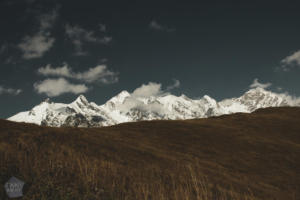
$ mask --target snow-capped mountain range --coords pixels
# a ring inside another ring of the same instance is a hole
[[[167,94],[158,96],[142,97],[137,97],[127,91],[123,91],[102,105],[98,105],[94,102],[90,102],[81,94],[76,100],[69,104],[57,103],[52,102],[48,99],[28,111],[19,113],[7,119],[12,121],[34,123],[39,125],[43,125],[57,127],[65,126],[88,127],[97,127],[113,125],[121,123],[144,120],[167,119],[167,120],[182,119],[203,118],[239,112],[249,113],[254,111],[259,108],[286,106],[300,106],[300,102],[290,96],[283,94],[279,94],[259,88],[251,89],[240,97],[236,98],[226,99],[219,102],[206,95],[199,99],[193,100],[184,95],[178,96]]]

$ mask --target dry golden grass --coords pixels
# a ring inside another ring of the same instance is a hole
[[[206,119],[200,119],[181,121],[159,121],[128,123],[110,127],[83,129],[85,128],[58,128],[42,127],[30,124],[18,123],[0,120],[0,184],[4,184],[12,175],[26,181],[23,199],[33,200],[52,199],[107,199],[150,200],[163,199],[186,200],[208,200],[212,199],[229,200],[289,199],[293,200],[300,199],[300,108],[271,108],[260,110],[251,114],[236,114]],[[4,188],[0,186],[0,199],[7,199]]]

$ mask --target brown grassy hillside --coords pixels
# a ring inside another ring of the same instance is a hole
[[[3,185],[12,175],[25,181],[24,195],[23,199],[33,200],[38,199],[132,199],[173,199],[177,200],[192,199],[250,199],[289,199],[293,200],[300,199],[300,108],[269,108],[256,111],[251,114],[236,114],[210,118],[180,121],[150,121],[122,124],[110,127],[98,128],[56,128],[42,127],[30,124],[9,122],[5,120],[0,120],[0,184]],[[7,199],[4,189],[1,185],[0,190],[0,199]]]

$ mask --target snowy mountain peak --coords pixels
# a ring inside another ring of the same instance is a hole
[[[124,90],[120,92],[116,97],[121,100],[122,99],[126,98],[126,97],[130,96],[130,93],[128,91]]]
[[[125,90],[122,91],[117,95],[109,100],[108,102],[111,102],[115,104],[116,103],[124,103],[124,102],[126,98],[131,96],[129,92]]]
[[[270,94],[273,92],[269,91],[268,91],[260,87],[255,87],[257,88],[253,88],[246,92],[245,95],[248,94]]]
[[[87,104],[89,103],[85,96],[83,95],[79,95],[75,101],[74,102],[74,103]]]
[[[89,103],[87,99],[81,94],[76,100],[69,104],[55,103],[46,100],[28,111],[19,113],[9,118],[10,121],[27,122],[42,125],[61,127],[59,126],[72,126],[95,127],[113,125],[120,123],[133,121],[161,119],[167,120],[178,119],[183,119],[202,118],[240,112],[252,112],[259,108],[283,106],[300,106],[300,102],[287,95],[273,93],[262,88],[254,88],[237,98],[226,99],[219,102],[205,94],[201,99],[195,100],[191,99],[184,95],[178,96],[168,94],[163,96],[137,97],[124,90],[114,97],[109,100],[104,104],[99,106],[95,103]]]
[[[52,103],[50,99],[48,98],[45,99],[39,103],[36,107],[39,106],[45,105],[44,106]]]
[[[279,95],[270,91],[268,91],[262,88],[258,87],[257,88],[251,89],[239,98],[241,99],[249,101],[249,100],[260,101],[264,101],[268,99],[268,100],[275,99],[282,99],[281,96],[282,95]]]
[[[186,100],[192,100],[190,98],[183,94],[182,95],[181,93],[180,98],[182,98]]]
[[[46,98],[45,100],[40,103],[45,103],[43,102],[47,103],[51,103],[51,102],[50,98]]]
[[[129,96],[130,94],[128,91],[124,90],[120,92],[117,96],[120,96],[118,97],[123,96]]]
[[[217,101],[216,103],[216,100],[207,95],[204,95],[202,99],[206,101],[208,104],[212,105],[216,105]]]

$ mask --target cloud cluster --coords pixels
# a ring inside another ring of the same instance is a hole
[[[165,90],[162,89],[162,84],[160,83],[150,82],[147,84],[143,84],[139,87],[134,90],[131,94],[130,97],[126,98],[126,101],[117,108],[124,112],[128,112],[129,110],[136,109],[144,111],[154,112],[155,113],[162,114],[163,112],[162,111],[166,112],[165,111],[162,105],[158,102],[153,102],[150,104],[146,104],[143,102],[143,98],[155,97],[162,96],[169,94],[169,91],[180,86],[180,82],[178,80],[174,79],[174,84],[167,86]]]
[[[52,47],[55,41],[55,37],[51,37],[49,30],[53,27],[54,23],[58,16],[58,8],[57,8],[52,11],[52,12],[39,16],[39,30],[36,34],[23,37],[22,42],[18,44],[18,48],[23,52],[23,58],[26,59],[40,58],[41,57]]]
[[[2,46],[1,44],[0,51],[0,55],[5,52],[6,48],[7,50],[7,45],[3,44]]]
[[[270,83],[260,83],[256,77],[253,81],[253,83],[248,87],[253,88],[261,88],[265,89],[270,87],[272,84]]]
[[[159,96],[168,94],[168,92],[176,88],[180,87],[180,81],[175,79],[174,78],[174,83],[171,85],[167,86],[165,90],[162,90],[162,84],[160,83],[150,82],[147,84],[143,84],[139,87],[135,89],[132,93],[132,97],[138,98],[139,97],[145,97],[145,98],[153,96]]]
[[[64,65],[59,67],[54,68],[49,64],[44,67],[39,68],[37,72],[41,75],[45,76],[60,77],[55,79],[47,79],[41,82],[35,83],[34,86],[35,90],[39,93],[44,93],[48,96],[51,97],[60,95],[64,93],[71,93],[75,94],[84,93],[89,90],[88,86],[84,84],[74,84],[69,82],[66,78],[72,79],[78,81],[88,83],[90,84],[96,82],[94,83],[110,84],[118,82],[118,73],[109,70],[106,65],[99,65],[82,72],[74,72],[70,66],[65,62]]]
[[[37,93],[41,94],[43,93],[50,97],[58,96],[65,93],[69,93],[78,94],[87,92],[88,90],[87,86],[83,84],[73,84],[67,81],[67,80],[63,78],[60,78],[56,79],[47,79],[45,80],[34,84],[34,88],[37,92]]]
[[[2,86],[0,86],[0,96],[2,94],[6,94],[17,95],[21,93],[23,91],[20,89],[6,88]]]
[[[104,84],[108,84],[117,82],[118,80],[118,74],[109,70],[108,70],[106,65],[99,65],[95,67],[91,68],[86,71],[82,72],[75,72],[65,63],[64,65],[60,67],[54,68],[49,64],[44,67],[42,67],[38,69],[38,73],[45,76],[59,76],[78,80],[83,81],[89,83],[95,82],[99,82]]]
[[[51,28],[52,28],[59,15],[58,13],[58,9],[60,8],[57,7],[50,12],[46,14],[40,16],[39,19],[40,24],[40,28],[42,31],[46,31]]]
[[[293,53],[292,55],[288,56],[282,60],[281,61],[281,69],[284,71],[288,71],[292,68],[296,66],[300,66],[300,50],[298,51]]]
[[[161,84],[159,83],[150,82],[147,84],[143,84],[138,88],[133,91],[132,96],[135,97],[143,97],[158,96],[163,94],[163,92],[161,88]]]
[[[158,23],[157,21],[153,20],[152,20],[149,25],[149,28],[154,30],[161,31],[172,32],[176,30],[174,28],[170,28],[166,26],[164,26]]]
[[[99,30],[102,32],[106,32],[107,29],[105,24],[101,24],[100,22],[99,26]]]
[[[168,91],[172,90],[176,88],[179,88],[180,86],[180,81],[176,79],[173,79],[174,83],[171,85],[167,86],[166,90]]]
[[[75,47],[76,52],[74,53],[77,55],[85,55],[88,53],[85,51],[83,51],[83,44],[86,42],[103,44],[107,44],[111,42],[112,41],[112,37],[109,37],[105,36],[101,38],[95,36],[95,32],[86,30],[79,26],[78,25],[72,26],[68,24],[65,27],[65,32],[68,37],[72,42]],[[100,31],[105,32],[106,30],[106,26],[102,24],[100,24]]]
[[[23,58],[26,59],[38,58],[42,57],[45,53],[46,52],[53,46],[55,39],[49,36],[49,33],[40,32],[35,35],[31,36],[25,36],[22,40],[22,41],[18,46],[23,52]]]
[[[161,111],[165,111],[162,105],[158,102],[153,102],[150,104],[146,104],[142,101],[137,98],[131,96],[131,97],[126,98],[125,102],[122,104],[118,105],[118,109],[123,112],[127,112],[131,110],[138,109],[136,110],[147,111],[157,113],[159,114],[163,112]]]
[[[279,93],[279,95],[277,92],[277,95],[281,96],[283,98],[288,102],[289,102],[290,105],[295,106],[299,106],[300,104],[300,97],[298,97],[291,95],[287,92],[283,93]]]

